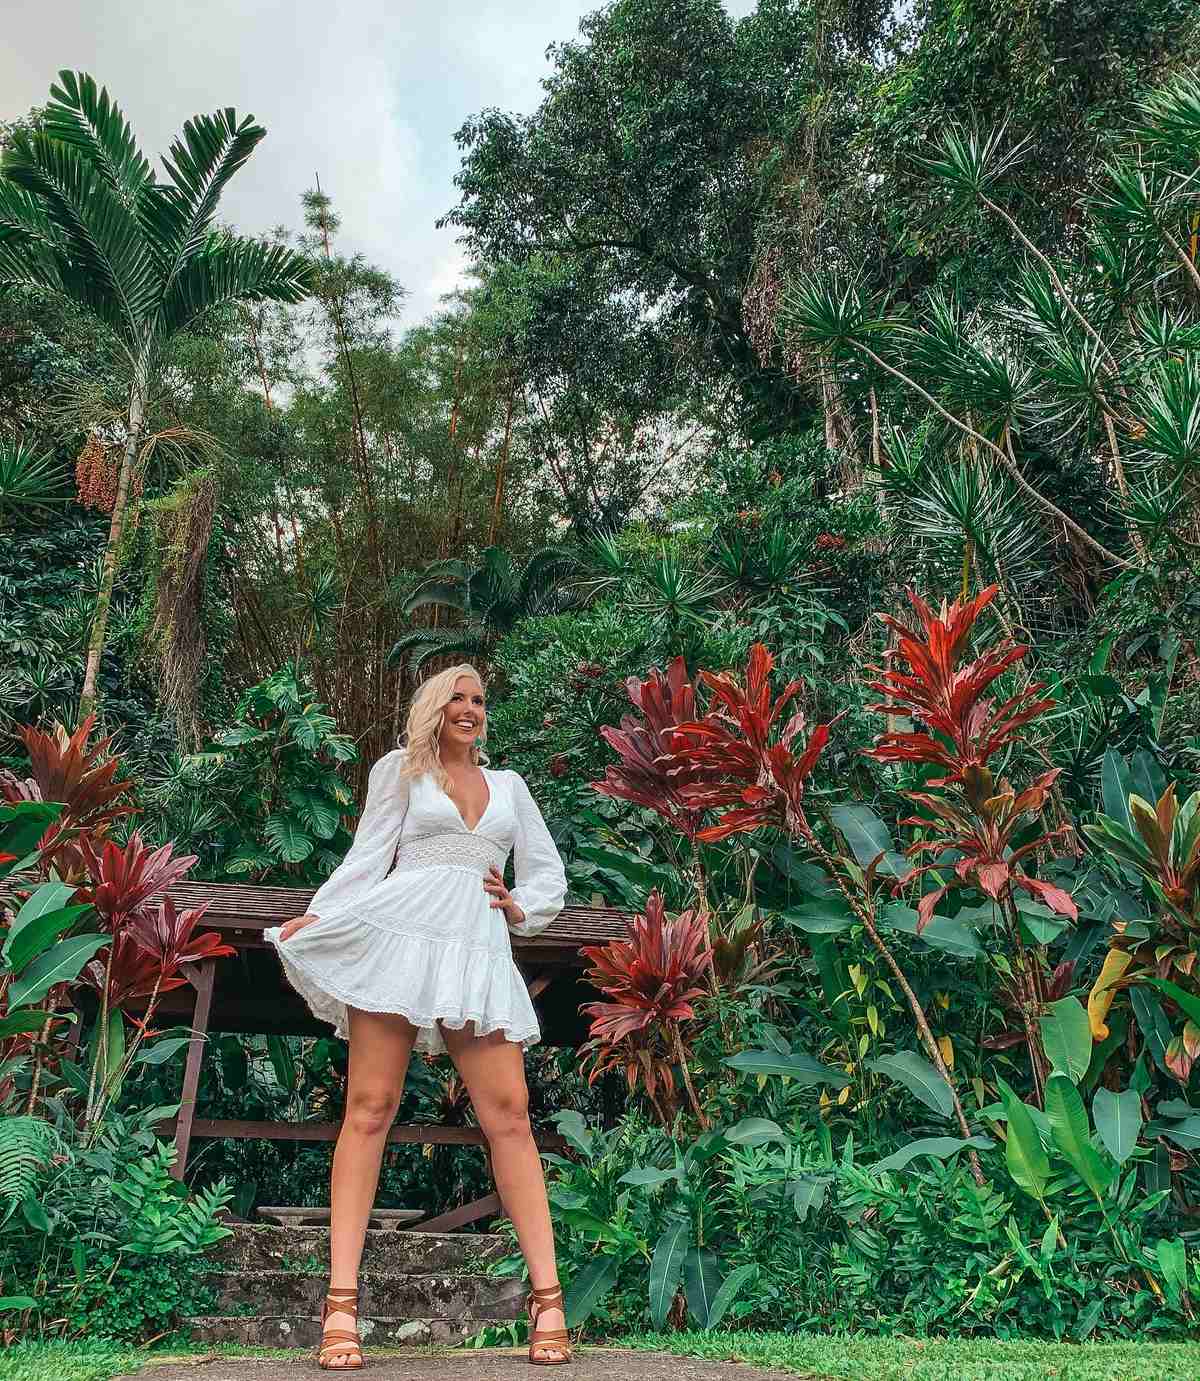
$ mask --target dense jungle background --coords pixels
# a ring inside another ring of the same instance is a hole
[[[525,775],[567,860],[573,901],[603,900],[639,917],[628,943],[591,956],[599,1000],[584,1051],[537,1048],[528,1061],[536,1120],[572,1142],[550,1175],[574,1318],[600,1328],[742,1325],[1065,1337],[1186,1336],[1199,1292],[1200,802],[1200,94],[1195,7],[1184,0],[974,1],[766,0],[736,24],[715,0],[615,0],[556,48],[542,105],[528,118],[485,109],[460,129],[459,201],[445,212],[472,257],[471,283],[418,326],[396,325],[406,286],[340,246],[338,208],[314,185],[262,241],[221,222],[221,187],[252,172],[257,126],[199,116],[155,176],[108,97],[66,72],[44,106],[0,124],[0,760],[5,770],[0,862],[38,874],[41,889],[12,901],[0,1009],[0,1295],[54,1300],[43,1318],[139,1338],[202,1308],[201,1258],[221,1208],[324,1201],[329,1150],[269,1142],[203,1143],[187,1173],[193,1199],[174,1199],[154,1122],[178,1097],[185,1035],[134,1020],[205,943],[202,917],[151,919],[129,873],[268,883],[318,882],[345,852],[370,763],[395,743],[412,690],[428,670],[470,658],[489,676],[491,761]],[[336,1118],[344,1088],[344,1047],[333,1039],[216,1036],[205,1062],[201,1116]],[[483,1155],[449,1147],[389,1150],[381,1202],[424,1207],[472,1198],[486,1182]],[[449,1064],[421,1063],[411,1074],[404,1119],[471,1117]],[[58,1016],[82,989],[90,1023],[77,1050]],[[175,1232],[151,1251],[146,1234],[159,1194]]]

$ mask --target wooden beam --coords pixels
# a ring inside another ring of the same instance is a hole
[[[493,1193],[479,1199],[468,1203],[433,1218],[423,1220],[411,1226],[409,1230],[417,1232],[451,1232],[469,1223],[485,1217],[495,1216],[503,1211],[499,1194]]]
[[[232,1119],[200,1119],[191,1121],[190,1133],[192,1137],[204,1137],[290,1141],[335,1141],[340,1131],[341,1123],[321,1122],[289,1123]],[[398,1124],[390,1129],[387,1140],[391,1144],[418,1144],[486,1146],[486,1139],[480,1129],[471,1127],[453,1127],[434,1124]],[[534,1132],[534,1141],[540,1150],[566,1151],[568,1144],[559,1134]],[[182,1109],[180,1118],[159,1124],[159,1132],[168,1132],[182,1120]]]
[[[181,1097],[180,1113],[176,1120],[175,1133],[176,1159],[172,1171],[175,1178],[183,1180],[194,1123],[201,1065],[206,1040],[215,979],[215,960],[209,959],[198,964],[182,966],[183,971],[196,990],[196,998],[192,1024],[193,1035],[188,1047]]]
[[[530,979],[527,984],[528,989],[531,999],[537,998],[553,981],[554,975],[543,971]]]

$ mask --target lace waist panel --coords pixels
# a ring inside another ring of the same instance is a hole
[[[461,868],[483,877],[493,865],[503,870],[507,856],[507,848],[488,837],[461,832],[448,831],[421,835],[402,840],[397,850],[392,871],[445,867]]]

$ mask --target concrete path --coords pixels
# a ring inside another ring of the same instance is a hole
[[[578,1349],[574,1362],[555,1374],[561,1381],[825,1381],[844,1381],[840,1378],[761,1369],[733,1362],[715,1362],[660,1353],[601,1348]],[[549,1369],[534,1370],[528,1363],[525,1349],[461,1349],[433,1355],[391,1353],[367,1356],[367,1366],[360,1374],[364,1381],[530,1381],[551,1376]],[[204,1359],[150,1366],[135,1377],[121,1377],[114,1381],[300,1381],[301,1377],[322,1375],[308,1352],[283,1359],[236,1358]]]

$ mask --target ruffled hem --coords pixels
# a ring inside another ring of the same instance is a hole
[[[502,1030],[507,1040],[527,1049],[540,1041],[540,1029],[530,1003],[531,1024],[521,1022],[513,1016],[498,1016],[464,1007],[456,1011],[417,1011],[411,1004],[391,994],[384,996],[355,992],[341,986],[295,952],[286,952],[278,937],[278,927],[264,930],[264,937],[275,949],[286,977],[316,1018],[333,1026],[335,1035],[342,1039],[349,1039],[348,1008],[402,1016],[419,1030],[413,1049],[432,1055],[446,1053],[446,1046],[438,1029],[438,1023],[449,1029],[460,1030],[473,1023],[477,1038]],[[495,963],[500,957],[493,954],[491,962]]]

